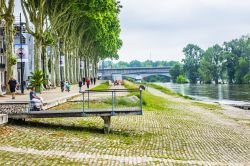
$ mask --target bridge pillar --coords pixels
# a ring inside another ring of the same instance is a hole
[[[101,117],[104,121],[104,134],[108,134],[110,131],[111,117],[112,116],[101,116]]]

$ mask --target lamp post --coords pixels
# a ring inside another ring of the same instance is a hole
[[[62,69],[63,65],[62,54],[62,44],[63,44],[61,40],[59,44],[60,54],[60,78],[61,82],[63,81],[62,78],[63,80],[62,75]]]
[[[19,54],[20,54],[21,62],[21,92],[23,95],[24,91],[23,76],[23,57],[22,42],[22,29],[21,16],[21,12],[20,15],[20,50],[21,50]]]

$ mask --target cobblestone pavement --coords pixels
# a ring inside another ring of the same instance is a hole
[[[39,119],[30,120],[20,124],[10,124],[0,128],[0,165],[250,165],[250,134],[248,126],[212,110],[208,110],[194,105],[190,102],[179,98],[178,102],[175,106],[171,105],[165,105],[166,110],[152,111],[145,111],[143,116],[134,116],[112,117],[111,129],[111,133],[107,135],[102,134],[103,121],[100,117],[84,118]],[[151,92],[155,94],[159,92]]]

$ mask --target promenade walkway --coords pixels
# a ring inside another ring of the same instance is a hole
[[[66,99],[80,95],[79,91],[78,90],[78,84],[76,84],[71,86],[71,91],[69,92],[65,92],[67,91],[61,92],[60,86],[54,89],[47,90],[42,92],[42,94],[39,94],[37,95],[43,98],[45,103],[51,103],[60,100]],[[0,103],[11,102],[28,102],[29,100],[29,90],[25,90],[25,94],[17,94],[15,99],[11,99],[11,95],[5,95],[4,97],[0,97]],[[97,80],[96,85],[92,85],[91,84],[90,89],[94,87],[99,85],[102,81],[98,81]],[[84,90],[87,89],[86,84],[82,89]]]

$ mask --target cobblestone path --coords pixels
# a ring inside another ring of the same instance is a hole
[[[225,115],[220,112],[222,110],[208,110],[195,105],[191,101],[187,101],[182,99],[175,100],[168,96],[162,96],[169,100],[164,110],[154,111],[145,111],[143,116],[112,117],[111,127],[112,131],[109,135],[102,134],[102,127],[103,123],[102,119],[98,117],[88,118],[72,118],[50,119],[34,119],[18,125],[12,124],[0,128],[0,165],[246,165],[250,165],[250,137],[249,126]],[[151,92],[155,94],[159,92]]]

